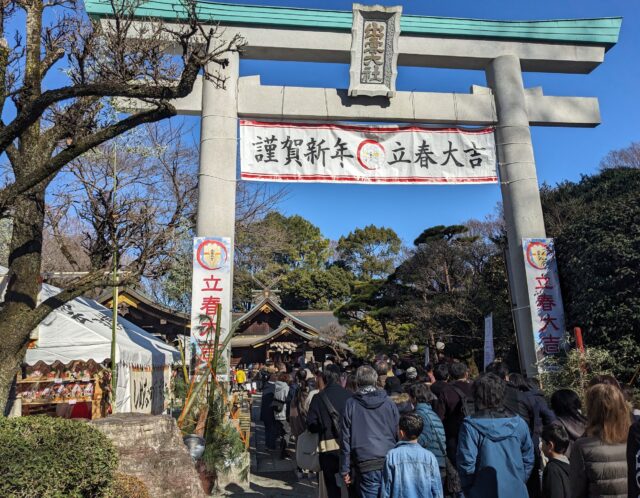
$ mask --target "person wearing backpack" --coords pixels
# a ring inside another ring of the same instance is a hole
[[[456,362],[449,366],[450,381],[444,389],[440,392],[439,401],[439,406],[441,407],[443,424],[446,436],[446,442],[447,456],[455,466],[459,431],[465,417],[472,416],[475,412],[475,407],[472,394],[472,386],[468,380],[469,375],[467,365],[460,362]]]
[[[342,478],[339,473],[340,441],[340,418],[343,413],[347,401],[353,394],[340,386],[340,368],[334,364],[329,364],[323,369],[322,380],[325,387],[311,399],[306,419],[308,431],[319,435],[319,461],[328,497],[341,497],[340,485]]]

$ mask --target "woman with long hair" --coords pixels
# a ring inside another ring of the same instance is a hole
[[[550,399],[551,407],[557,418],[557,424],[562,425],[568,433],[570,440],[569,447],[566,452],[566,457],[571,458],[571,452],[573,447],[573,443],[585,434],[587,420],[582,411],[582,403],[577,393],[569,389],[561,389],[554,392]]]
[[[296,390],[291,400],[290,413],[291,434],[296,438],[306,430],[307,426],[306,419],[308,406],[305,402],[310,390],[306,370],[302,369],[299,369],[294,376],[295,380]]]
[[[356,379],[356,377],[354,373],[350,373],[347,378],[345,389],[354,394],[357,390]]]
[[[597,384],[587,389],[586,398],[587,422],[585,436],[575,441],[572,451],[570,465],[570,479],[573,487],[572,498],[627,498],[627,467],[626,454],[627,438],[631,421],[630,409],[620,389],[609,384]]]

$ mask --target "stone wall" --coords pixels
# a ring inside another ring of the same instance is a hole
[[[158,416],[132,413],[124,413],[93,421],[92,424],[112,440],[119,453],[119,471],[139,477],[148,487],[150,494],[155,498],[202,498],[206,496],[202,489],[199,477],[174,419],[166,414]]]

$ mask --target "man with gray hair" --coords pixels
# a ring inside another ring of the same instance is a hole
[[[346,403],[342,419],[341,440],[341,473],[346,484],[355,484],[358,496],[365,498],[377,498],[382,480],[382,471],[387,452],[394,447],[397,441],[399,414],[395,404],[387,395],[385,391],[377,388],[378,375],[371,366],[365,365],[358,368],[356,372],[357,391]]]

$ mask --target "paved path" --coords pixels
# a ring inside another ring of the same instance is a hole
[[[311,480],[307,479],[297,480],[295,473],[295,460],[280,460],[278,451],[270,451],[265,448],[264,429],[262,423],[258,421],[260,408],[260,396],[253,396],[251,435],[251,477],[248,485],[231,484],[227,485],[220,496],[240,498],[249,497],[285,497],[294,496],[298,498],[315,498],[317,494],[317,481],[315,477]],[[294,452],[291,448],[289,453],[293,456]]]

